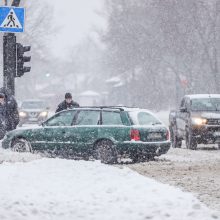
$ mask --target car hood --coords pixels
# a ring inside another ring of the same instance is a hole
[[[18,111],[31,112],[37,112],[48,111],[45,109],[21,109]]]
[[[208,119],[220,119],[220,112],[193,112],[192,115],[192,117],[200,117]]]

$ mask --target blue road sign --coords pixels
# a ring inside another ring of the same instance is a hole
[[[24,24],[25,10],[24,8],[16,7],[0,7],[0,31],[3,32],[9,32],[13,33],[20,32],[24,32]]]

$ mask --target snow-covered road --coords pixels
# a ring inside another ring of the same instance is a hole
[[[58,159],[41,158],[35,155],[13,153],[9,151],[1,150],[0,153],[5,160],[0,165],[0,220],[30,220],[49,219],[53,220],[60,219],[65,220],[76,219],[103,219],[127,219],[137,220],[140,219],[166,219],[173,220],[196,219],[205,220],[218,218],[216,213],[210,210],[197,200],[192,194],[183,192],[171,186],[165,185],[143,176],[127,168],[121,168],[104,165],[97,161],[93,162],[89,161],[78,161]],[[25,162],[15,162],[17,161],[27,161]]]

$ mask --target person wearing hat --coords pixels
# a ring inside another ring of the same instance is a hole
[[[72,96],[71,93],[66,93],[65,96],[65,100],[59,104],[56,110],[56,113],[61,111],[64,110],[74,108],[79,107],[79,104],[76,102],[72,100]]]

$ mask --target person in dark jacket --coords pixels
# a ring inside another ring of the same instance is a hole
[[[65,100],[59,104],[56,110],[56,113],[61,111],[64,110],[74,108],[79,107],[79,104],[76,102],[72,100],[72,96],[71,93],[66,93],[65,96]]]
[[[0,138],[1,140],[4,136],[6,132],[6,118],[7,120],[6,113],[6,108],[5,95],[2,93],[0,93]]]
[[[5,117],[6,131],[10,131],[16,129],[17,126],[19,122],[19,117],[18,106],[16,100],[12,94],[5,88],[0,88],[0,93],[4,94],[5,98],[4,97],[5,103],[5,108],[6,112]]]

